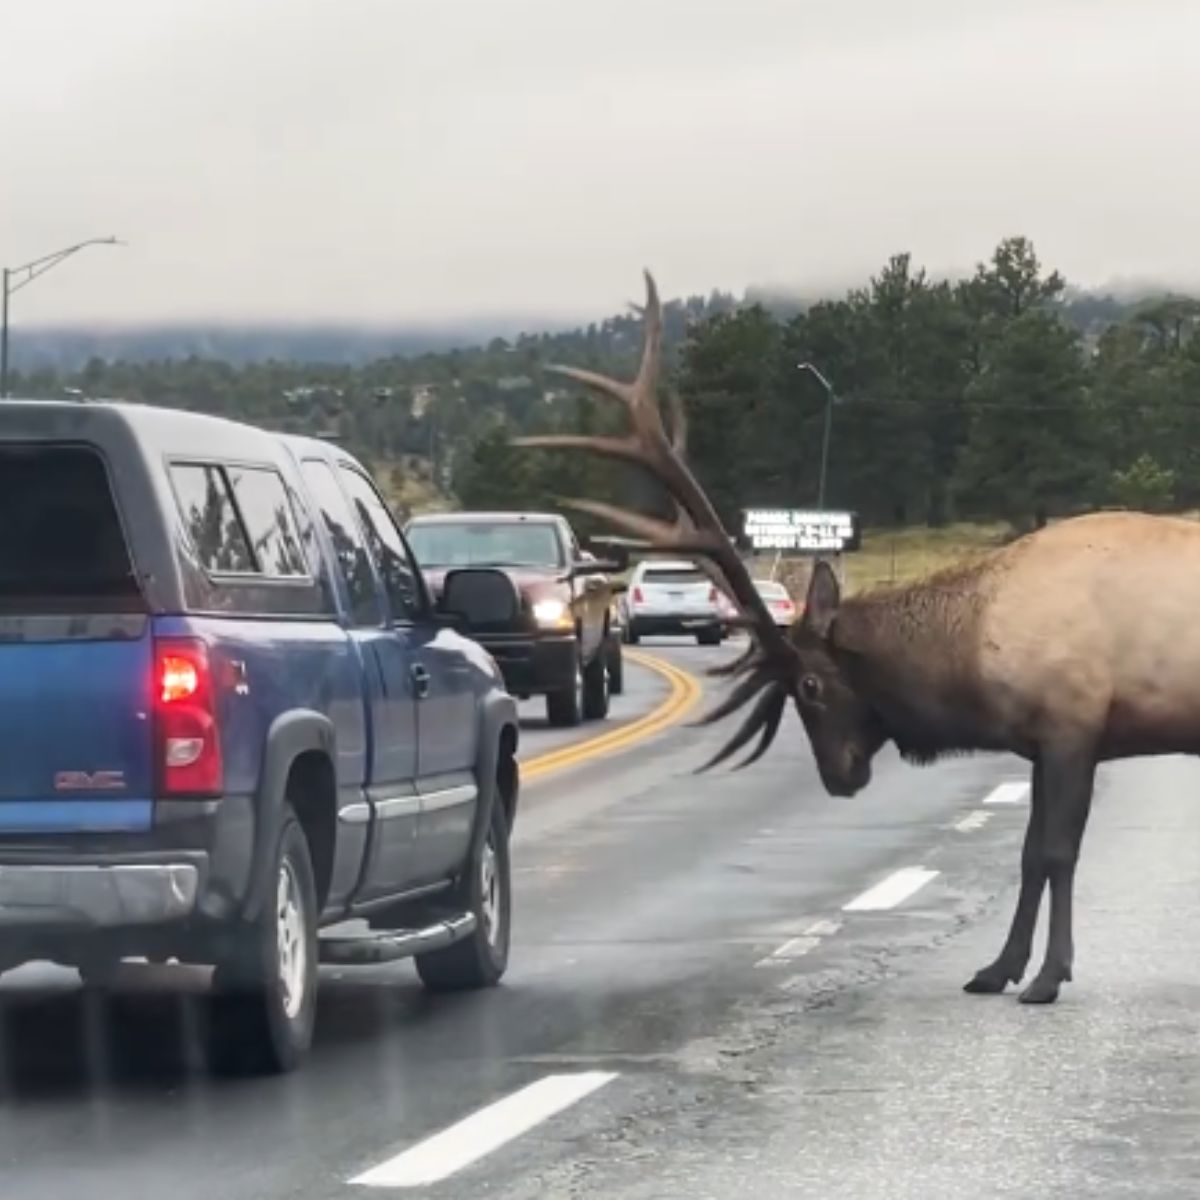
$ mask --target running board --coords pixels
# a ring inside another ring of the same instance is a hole
[[[385,931],[371,934],[324,937],[319,938],[319,962],[326,964],[351,965],[369,965],[393,961],[444,948],[475,933],[477,922],[476,915],[468,913],[418,929]]]

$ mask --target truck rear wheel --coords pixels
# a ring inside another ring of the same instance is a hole
[[[623,664],[622,641],[616,638],[611,638],[609,647],[607,667],[608,675],[608,685],[610,695],[621,695],[623,691]]]
[[[607,716],[609,709],[609,683],[607,647],[602,645],[593,659],[584,669],[583,713],[587,719],[602,719]]]
[[[497,984],[507,967],[511,924],[511,880],[507,817],[498,794],[493,803],[489,828],[479,852],[460,882],[455,894],[456,906],[476,917],[476,929],[470,936],[445,948],[415,957],[415,966],[423,983],[430,991],[441,992],[483,988]]]
[[[310,1049],[315,1021],[318,963],[316,890],[309,848],[299,823],[289,806],[277,838],[268,891],[257,919],[243,928],[215,968],[209,1015],[208,1048],[211,1065],[221,1073],[285,1073],[297,1067]]]

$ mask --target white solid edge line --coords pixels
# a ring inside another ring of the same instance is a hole
[[[546,1076],[476,1112],[351,1180],[352,1185],[401,1188],[422,1186],[442,1180],[481,1158],[615,1079],[618,1074],[605,1072],[584,1072]]]
[[[1029,796],[1030,783],[1021,781],[1010,781],[999,785],[982,801],[985,805],[1008,804],[1024,803]]]
[[[870,911],[890,909],[904,901],[937,876],[938,872],[920,867],[908,867],[899,869],[843,906],[843,911]]]

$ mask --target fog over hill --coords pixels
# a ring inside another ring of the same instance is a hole
[[[77,371],[91,360],[131,363],[198,358],[240,365],[265,362],[316,363],[356,366],[388,358],[404,358],[486,346],[497,338],[509,340],[585,329],[611,318],[598,314],[594,322],[566,317],[510,314],[425,324],[404,323],[393,326],[323,322],[289,323],[242,323],[202,322],[113,325],[95,324],[44,325],[25,328],[14,321],[11,352],[14,369],[26,372],[40,370]],[[1086,331],[1093,322],[1112,322],[1148,299],[1181,294],[1179,289],[1149,280],[1123,280],[1099,289],[1067,288],[1062,305],[1069,319]],[[836,290],[758,284],[747,287],[740,299],[729,293],[714,292],[707,298],[721,308],[759,304],[781,317],[792,316],[823,300],[835,299]]]

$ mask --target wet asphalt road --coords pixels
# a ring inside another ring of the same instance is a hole
[[[1026,804],[1021,764],[1002,758],[961,759],[920,771],[883,755],[872,787],[853,801],[827,799],[817,781],[798,721],[790,715],[776,750],[745,774],[692,775],[717,735],[678,728],[628,752],[528,786],[514,844],[516,899],[513,958],[503,986],[483,995],[427,998],[408,964],[324,975],[317,1047],[304,1071],[284,1079],[214,1082],[195,1066],[194,1026],[201,982],[180,972],[143,972],[111,1006],[83,1000],[72,975],[33,968],[5,980],[0,1068],[0,1197],[159,1196],[268,1200],[373,1195],[348,1180],[410,1151],[397,1167],[451,1169],[493,1133],[496,1149],[413,1194],[440,1197],[740,1197],[744,1195],[819,1197],[1194,1197],[1200,1189],[1200,764],[1170,759],[1104,769],[1077,886],[1076,979],[1053,1009],[1025,1009],[1013,997],[967,997],[960,985],[998,949],[1011,911]],[[532,1084],[493,1119],[430,1145],[426,1139]],[[646,648],[697,669],[728,653],[663,642]],[[532,1096],[578,1086],[593,1090],[541,1121]],[[843,909],[882,882],[877,909]]]

